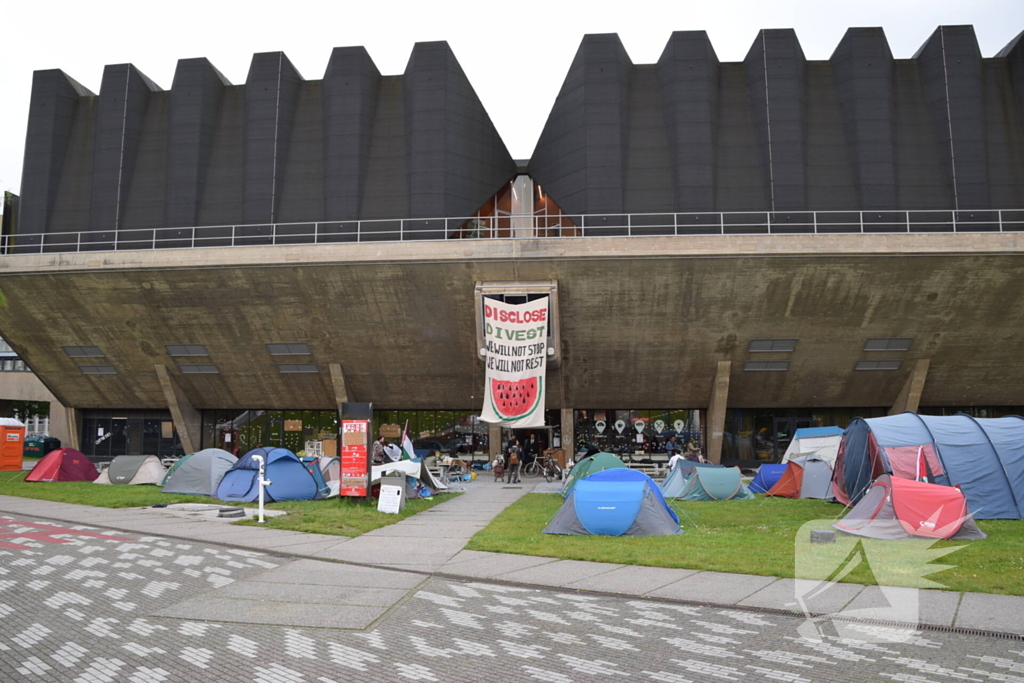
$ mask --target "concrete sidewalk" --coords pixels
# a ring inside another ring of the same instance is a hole
[[[347,628],[365,628],[428,575],[503,581],[530,586],[727,606],[773,609],[801,613],[806,610],[796,601],[797,590],[807,588],[792,579],[715,572],[587,562],[462,550],[471,537],[507,507],[534,488],[534,481],[508,486],[481,478],[466,487],[466,493],[407,519],[354,538],[231,525],[232,520],[175,514],[154,508],[105,509],[0,495],[0,512],[33,516],[144,534],[226,545],[316,561],[297,573],[319,584],[366,589],[378,585],[379,590],[368,599],[374,604],[352,605],[354,617],[333,615],[331,623],[296,623]],[[1024,634],[1024,597],[934,590],[885,590],[853,584],[836,584],[804,603],[808,612],[826,614],[857,609],[859,618],[885,618],[884,606],[904,601],[919,614],[919,624]],[[302,587],[283,592],[266,584],[280,581],[270,577],[233,589],[231,594],[176,606],[164,617],[185,613],[215,621],[240,611],[219,605],[216,600],[247,599],[253,601],[252,618],[280,619],[290,598],[302,604]],[[295,608],[295,618],[308,618],[306,610]],[[261,603],[269,600],[278,603],[271,609]],[[366,566],[379,569],[367,576]],[[308,589],[310,596],[323,590]]]

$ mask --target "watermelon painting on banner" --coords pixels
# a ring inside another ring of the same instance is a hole
[[[528,303],[516,305],[489,299],[484,300],[484,322],[486,361],[486,382],[481,420],[513,428],[544,427],[545,387],[549,296]]]

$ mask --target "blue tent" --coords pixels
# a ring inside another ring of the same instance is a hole
[[[926,416],[909,412],[898,415],[878,418],[853,420],[847,428],[833,475],[832,492],[841,503],[855,504],[878,475],[886,473],[905,478],[915,478],[918,470],[918,453],[922,454],[927,465],[925,471],[936,484],[959,486],[966,497],[969,511],[978,519],[1024,519],[1024,418],[1013,416],[992,419],[974,418],[965,414],[950,416]]]
[[[749,486],[749,490],[754,493],[765,493],[776,484],[788,467],[788,462],[781,464],[764,464],[760,466],[756,475]]]
[[[260,455],[265,459],[265,477],[273,483],[265,488],[266,502],[277,502],[291,500],[313,500],[317,493],[317,484],[296,455],[287,449],[279,448],[258,448],[248,452],[224,476],[217,488],[215,498],[230,502],[255,502],[258,498],[258,464],[252,456]]]
[[[841,436],[845,433],[843,428],[832,426],[820,427],[798,428],[794,434],[794,439],[807,438],[813,438],[829,436]]]
[[[654,481],[641,471],[622,468],[597,472],[578,482],[544,531],[551,534],[627,536],[650,536],[682,533],[677,515],[666,503]]]

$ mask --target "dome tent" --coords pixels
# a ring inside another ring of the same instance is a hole
[[[616,456],[610,453],[597,453],[580,460],[570,471],[561,492],[563,496],[567,496],[578,482],[596,472],[609,469],[626,468],[625,463]]]
[[[787,468],[787,464],[763,464],[758,469],[757,473],[749,486],[749,490],[754,493],[767,493],[779,480],[783,475]]]
[[[660,485],[662,495],[666,497],[678,497],[687,485],[688,480],[698,468],[716,468],[721,469],[723,465],[708,463],[697,463],[685,460],[679,460],[672,469]]]
[[[927,472],[936,484],[960,487],[966,497],[969,512],[977,519],[1024,519],[1024,418],[1013,416],[998,418],[976,418],[963,414],[951,416],[930,416],[907,413],[879,418],[854,419],[846,429],[832,478],[832,493],[843,504],[856,504],[879,475],[886,474],[909,480],[916,477],[919,452],[927,464]]]
[[[614,468],[594,473],[577,483],[543,532],[548,534],[626,536],[656,536],[682,533],[677,515],[667,504],[654,481],[641,471],[624,468]]]
[[[62,448],[51,452],[41,459],[23,481],[30,482],[85,481],[93,481],[99,476],[99,472],[89,458],[76,449]]]
[[[168,472],[163,481],[162,493],[212,496],[226,473],[236,464],[237,460],[230,452],[215,448],[209,448],[187,455],[176,462]]]
[[[786,471],[765,495],[800,499],[809,498],[826,499],[830,498],[832,469],[827,461],[814,455],[806,455],[793,458],[785,465]]]
[[[833,466],[837,456],[844,430],[838,427],[811,427],[797,429],[780,463],[787,463],[794,458],[803,455],[815,455],[824,460]]]
[[[226,502],[252,502],[258,499],[258,490],[259,466],[253,456],[260,455],[265,459],[265,477],[273,483],[264,489],[267,502],[277,502],[289,500],[313,500],[317,492],[316,483],[297,456],[289,450],[281,448],[258,448],[249,452],[234,465],[224,476],[217,488],[215,497]]]

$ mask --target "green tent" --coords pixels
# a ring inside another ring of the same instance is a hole
[[[678,500],[713,501],[726,500],[739,500],[754,499],[753,495],[742,481],[740,471],[737,467],[725,468],[709,468],[699,467],[686,479],[682,491],[674,497]]]
[[[571,469],[561,492],[563,496],[567,496],[577,482],[596,472],[611,469],[628,467],[616,456],[609,453],[598,453],[582,459]]]

